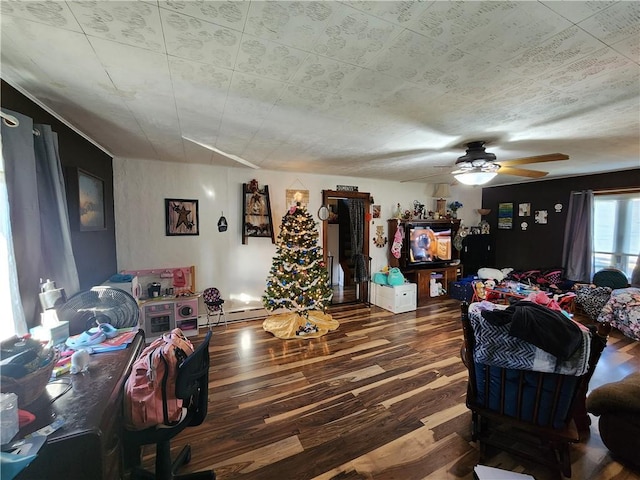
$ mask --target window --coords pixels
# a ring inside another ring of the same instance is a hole
[[[594,199],[593,232],[593,264],[594,272],[610,267],[616,268],[624,272],[630,280],[640,252],[640,192],[619,194],[604,194],[596,195]]]

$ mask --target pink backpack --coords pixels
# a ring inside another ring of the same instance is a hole
[[[154,341],[144,349],[133,365],[131,373],[125,384],[124,406],[126,427],[131,430],[140,430],[159,425],[175,425],[180,421],[182,410],[182,400],[177,398],[175,394],[178,367],[186,357],[192,354],[194,350],[193,346],[180,329],[176,328],[169,333]]]

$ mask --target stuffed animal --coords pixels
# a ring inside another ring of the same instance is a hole
[[[514,269],[512,268],[505,268],[500,270],[493,268],[483,267],[478,270],[477,276],[483,280],[492,279],[499,283]]]
[[[494,289],[496,286],[496,281],[492,279],[488,279],[484,281],[484,285],[486,289]]]

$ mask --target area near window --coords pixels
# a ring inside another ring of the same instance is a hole
[[[629,279],[636,264],[640,250],[640,190],[626,193],[597,194],[594,199],[593,232],[593,271],[596,272],[604,268],[612,267],[623,271]]]

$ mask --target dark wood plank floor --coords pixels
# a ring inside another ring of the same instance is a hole
[[[181,472],[213,468],[219,480],[244,479],[338,480],[365,479],[388,480],[436,479],[471,480],[473,467],[478,463],[478,451],[470,436],[470,414],[465,405],[467,374],[458,354],[462,336],[459,318],[459,301],[445,300],[409,313],[395,315],[374,306],[353,305],[333,307],[330,313],[342,323],[338,330],[318,339],[280,340],[263,331],[261,319],[215,328],[211,344],[211,363],[208,419],[202,426],[186,429],[172,444],[175,455],[185,442],[193,444],[192,460]],[[590,437],[572,448],[573,480],[640,479],[639,474],[612,459],[597,434],[597,418],[593,417]],[[630,372],[640,370],[640,345],[614,331],[596,371],[590,387],[620,379]],[[486,461],[487,465],[530,474],[538,480],[556,479],[556,475],[544,467],[499,452]],[[146,448],[142,462],[150,469],[153,465],[153,449]],[[192,339],[197,344],[202,336]]]

